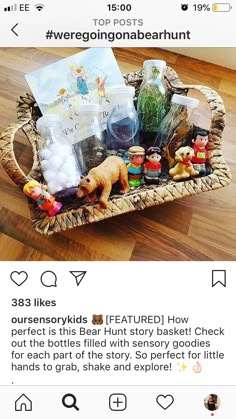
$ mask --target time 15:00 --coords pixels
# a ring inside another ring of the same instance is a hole
[[[130,4],[108,4],[107,6],[109,11],[131,11],[132,7]]]

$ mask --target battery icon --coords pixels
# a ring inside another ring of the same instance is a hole
[[[231,11],[232,7],[229,3],[214,3],[212,7],[213,11],[216,12],[227,12]]]

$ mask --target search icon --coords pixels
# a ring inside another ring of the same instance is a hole
[[[76,399],[75,395],[68,393],[69,394],[65,394],[62,399],[62,403],[64,407],[69,408],[75,408],[78,412],[79,410],[79,409],[76,404],[77,403],[77,399]]]

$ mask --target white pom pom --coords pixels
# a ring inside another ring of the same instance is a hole
[[[63,161],[62,157],[56,155],[51,158],[50,159],[48,162],[49,166],[48,167],[53,169],[57,169],[62,165]]]
[[[53,180],[49,182],[47,186],[48,186],[48,191],[52,194],[53,194],[59,190],[63,189],[62,188],[60,184],[54,180]],[[61,189],[57,189],[59,188],[61,187]]]
[[[44,172],[49,166],[48,160],[42,160],[41,163],[41,167]]]
[[[67,156],[65,160],[65,163],[71,165],[73,167],[77,166],[76,165],[75,159],[73,155],[69,156]]]
[[[44,174],[43,172],[45,180],[48,182],[55,179],[57,176],[56,172],[52,170],[46,170],[45,172],[44,170]]]
[[[68,178],[67,174],[61,171],[58,173],[57,174],[57,178],[59,182],[64,183],[65,183]]]
[[[72,186],[77,186],[78,184],[76,177],[71,177],[70,180]]]
[[[68,150],[67,148],[67,153],[65,154],[69,157],[70,156],[74,156],[74,155],[73,151],[71,147],[70,146]]]
[[[61,145],[57,143],[54,143],[49,146],[50,150],[53,154],[54,155],[58,155],[56,154],[60,153],[62,147]]]
[[[47,160],[51,158],[49,157],[52,157],[52,153],[51,152],[48,148],[45,148],[41,150],[39,154],[41,159],[43,160]]]
[[[73,167],[70,166],[72,165],[65,163],[61,166],[60,171],[61,172],[62,172],[68,175],[71,171],[72,169],[73,171]]]
[[[60,184],[57,188],[57,191],[55,192],[58,192],[62,190],[63,190],[63,186],[61,185]]]
[[[62,150],[64,151],[65,155],[70,155],[72,153],[72,149],[71,145],[68,144],[64,144],[66,145],[63,145]]]
[[[68,188],[70,188],[71,186],[75,186],[70,183],[72,182],[67,182],[65,186]]]
[[[57,143],[53,143],[50,147],[50,151],[55,155],[63,155],[65,156],[69,154],[72,150],[71,151],[71,146],[66,144]]]

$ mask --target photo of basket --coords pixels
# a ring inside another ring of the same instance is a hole
[[[181,82],[173,68],[167,67],[165,78],[167,87],[171,93],[185,94],[192,89],[202,93],[211,111],[211,123],[208,147],[209,163],[212,171],[208,176],[193,178],[188,180],[176,182],[172,180],[158,185],[144,185],[124,195],[114,193],[110,196],[108,208],[103,210],[97,202],[88,204],[82,204],[81,200],[68,197],[68,201],[63,202],[63,210],[54,216],[50,218],[46,212],[40,210],[34,200],[28,199],[33,227],[38,233],[47,235],[106,219],[117,215],[158,205],[188,196],[220,188],[229,184],[231,179],[231,173],[224,159],[222,149],[222,137],[225,124],[225,110],[223,102],[217,92],[206,86],[198,85],[185,85]],[[17,110],[18,122],[11,125],[2,132],[0,139],[1,162],[5,171],[21,190],[29,180],[34,179],[40,182],[44,182],[39,161],[39,147],[40,137],[36,130],[36,122],[41,115],[39,108],[32,94],[27,93],[17,100]],[[19,166],[14,153],[14,140],[17,133],[21,128],[32,146],[33,158],[33,164],[30,173],[26,175]],[[143,75],[142,71],[124,75],[125,83],[135,87],[137,97]]]

